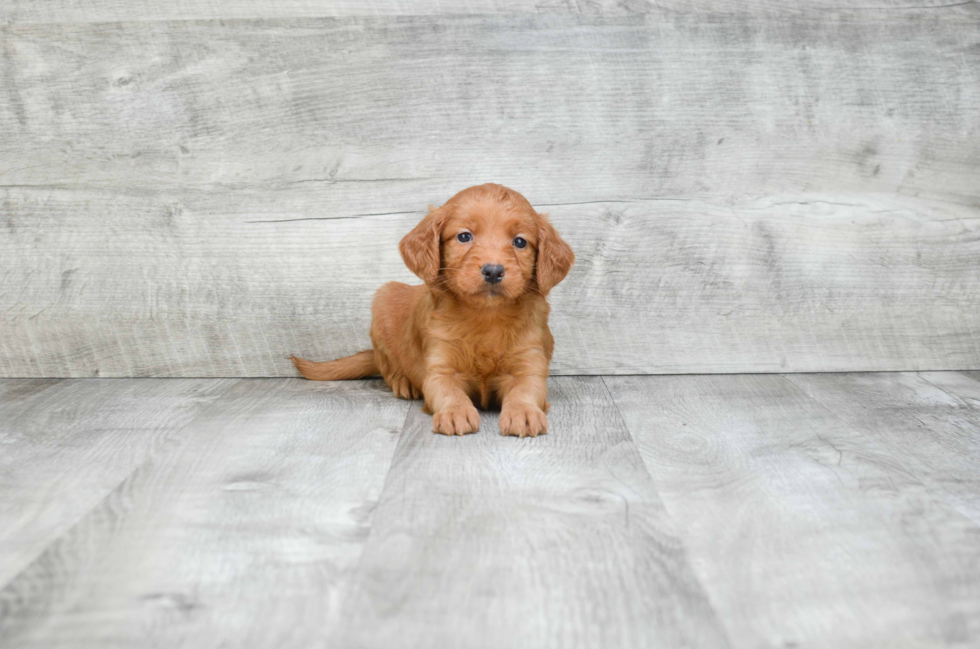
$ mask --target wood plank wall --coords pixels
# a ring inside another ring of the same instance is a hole
[[[551,217],[578,253],[577,266],[552,295],[556,374],[980,369],[980,6],[975,2],[774,3],[743,0],[644,2],[342,2],[229,0],[50,2],[7,1],[0,16],[0,376],[291,376],[289,352],[325,359],[367,348],[370,295],[385,280],[415,281],[398,258],[396,245],[430,203],[439,204],[462,187],[493,180],[516,188]]]

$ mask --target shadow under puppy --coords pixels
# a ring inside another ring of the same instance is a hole
[[[291,357],[303,377],[314,380],[354,379],[379,374],[399,398],[424,398],[426,412],[433,414],[433,432],[457,436],[479,430],[480,418],[474,403],[484,409],[500,405],[500,434],[531,437],[547,432],[547,383],[554,342],[548,324],[547,293],[567,275],[574,261],[574,253],[543,214],[538,214],[521,194],[501,185],[486,184],[462,190],[441,207],[432,209],[415,228],[401,240],[399,248],[406,266],[426,283],[416,287],[393,281],[379,288],[372,304],[371,349],[335,361],[317,362]]]

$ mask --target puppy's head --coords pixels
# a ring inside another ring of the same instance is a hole
[[[514,300],[531,290],[546,294],[567,275],[574,261],[573,251],[543,215],[536,212],[521,194],[500,185],[486,184],[461,191],[440,208],[430,208],[428,215],[400,242],[400,252],[409,269],[434,288],[449,290],[467,301],[502,299]]]

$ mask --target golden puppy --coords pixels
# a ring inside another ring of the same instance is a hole
[[[416,287],[393,281],[380,288],[372,304],[371,349],[334,361],[316,363],[293,357],[293,362],[305,378],[316,380],[354,379],[379,374],[399,398],[424,398],[426,412],[433,413],[433,432],[459,436],[479,430],[480,419],[474,403],[485,409],[493,405],[501,406],[500,431],[503,435],[534,436],[547,432],[547,379],[554,342],[548,326],[547,293],[567,275],[574,261],[574,253],[543,215],[536,212],[522,194],[494,183],[461,190],[439,209],[431,208],[427,216],[401,240],[399,248],[405,264],[426,283]]]

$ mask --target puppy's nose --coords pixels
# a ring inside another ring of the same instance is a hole
[[[505,270],[502,265],[487,264],[481,267],[481,271],[485,281],[490,284],[495,284],[501,282],[503,278]]]

